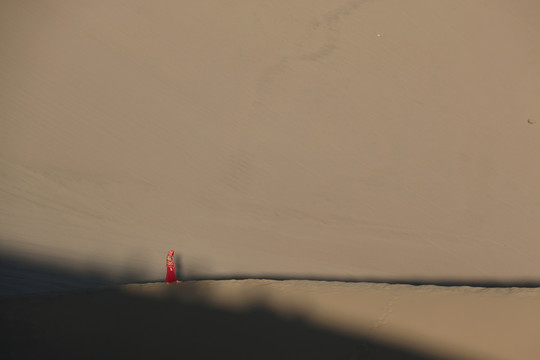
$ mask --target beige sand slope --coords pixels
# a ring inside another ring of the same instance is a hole
[[[305,281],[281,281],[247,280],[243,281],[212,281],[188,282],[177,285],[158,284],[130,285],[121,288],[85,293],[73,293],[61,296],[0,301],[0,327],[5,345],[0,350],[0,355],[12,352],[23,358],[40,358],[47,353],[53,358],[116,358],[145,359],[163,356],[186,359],[364,359],[400,360],[409,359],[538,359],[540,355],[538,336],[540,332],[540,289],[489,289],[462,287],[419,286]]]
[[[244,281],[209,281],[179,284],[174,295],[185,301],[191,299],[194,293],[202,300],[214,307],[241,312],[253,307],[267,309],[285,319],[300,319],[316,326],[352,336],[395,345],[433,358],[472,359],[540,359],[540,345],[537,338],[540,333],[540,289],[495,289],[461,287],[420,286],[332,282],[248,280]],[[122,289],[130,294],[147,296],[157,299],[172,295],[166,284],[148,285],[129,285]],[[367,356],[359,351],[358,358],[379,358]]]
[[[140,280],[163,277],[165,252],[173,247],[181,257],[186,276],[226,276],[232,274],[356,278],[540,280],[540,165],[540,3],[536,1],[245,1],[218,2],[132,1],[2,1],[0,11],[0,243],[2,253],[37,258],[83,271],[96,268],[112,278],[137,271]]]

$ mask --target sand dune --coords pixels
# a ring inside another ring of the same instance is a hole
[[[195,359],[215,358],[302,359],[537,359],[540,354],[537,338],[540,329],[538,308],[540,289],[498,289],[304,281],[245,280],[241,281],[191,281],[180,284],[137,284],[97,291],[73,293],[60,296],[36,297],[1,302],[0,313],[4,340],[9,340],[1,353],[31,358],[76,356],[80,358],[115,358],[119,357],[142,358],[161,356]]]
[[[72,289],[82,277],[88,286],[113,282],[155,281],[163,277],[166,251],[175,248],[184,278],[221,278],[348,279],[435,284],[445,282],[456,284],[503,282],[508,286],[540,282],[540,171],[537,156],[540,152],[540,2],[533,0],[470,1],[392,0],[174,2],[170,1],[17,1],[0,3],[0,208],[1,294],[22,295],[32,282],[40,284],[31,291]],[[502,330],[491,336],[488,317],[474,334],[479,344],[462,347],[470,355],[498,355],[488,351],[491,343],[506,359],[515,343],[500,341]],[[483,293],[480,300],[466,291],[455,299],[481,312],[482,301],[505,301],[504,309],[519,308],[521,295],[499,289]],[[442,289],[434,303],[447,304],[455,289]],[[410,302],[420,309],[424,304],[415,287]],[[501,325],[526,321],[504,313]],[[464,336],[458,325],[444,336]],[[396,293],[409,294],[410,288],[397,286]],[[419,334],[428,334],[430,326],[419,325]],[[529,327],[508,326],[528,334]],[[37,283],[36,272],[46,272]]]
[[[527,122],[540,120],[539,27],[537,20],[540,8],[536,1],[408,1],[312,1],[286,2],[242,1],[198,4],[107,1],[79,3],[52,1],[41,4],[22,1],[2,4],[0,201],[1,245],[6,252],[51,258],[77,268],[98,267],[116,277],[129,267],[142,269],[148,280],[161,274],[163,253],[172,248],[182,255],[187,273],[208,275],[263,274],[444,278],[539,279],[539,173],[536,157],[540,144],[537,125]]]

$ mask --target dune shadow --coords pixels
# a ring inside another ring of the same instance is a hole
[[[236,359],[449,359],[443,355],[426,354],[422,349],[407,348],[393,343],[386,343],[369,336],[350,336],[313,325],[302,318],[283,318],[266,307],[263,302],[256,306],[238,311],[227,310],[210,306],[205,300],[206,294],[198,290],[197,280],[301,280],[380,283],[418,285],[501,287],[539,287],[540,283],[529,281],[518,282],[484,281],[424,281],[416,279],[390,279],[344,278],[272,275],[261,277],[242,275],[214,277],[183,276],[179,256],[177,260],[178,278],[190,282],[168,285],[160,283],[141,286],[165,287],[160,296],[143,296],[112,285],[138,280],[125,278],[121,281],[110,279],[98,272],[74,272],[59,266],[30,261],[0,255],[0,359],[75,358],[79,359],[128,358],[154,358],[158,356],[187,359],[229,358]]]
[[[47,265],[40,259],[30,260],[13,256],[8,256],[4,254],[0,256],[0,297],[18,296],[28,294],[51,292],[61,292],[79,289],[94,288],[101,286],[113,285],[117,283],[96,271],[86,271],[84,274],[80,272],[70,271],[59,266]]]
[[[341,359],[428,359],[443,358],[430,356],[417,351],[360,337],[348,336],[317,327],[297,318],[283,318],[262,307],[256,307],[239,311],[230,311],[207,306],[200,298],[196,286],[154,284],[153,286],[169,287],[159,297],[128,293],[120,288],[73,292],[54,296],[28,296],[17,299],[5,299],[0,301],[0,331],[3,345],[0,350],[0,359],[41,359],[48,358],[105,359],[109,358],[152,359],[164,356],[177,359]]]
[[[142,293],[126,291],[127,287],[118,287],[116,282],[95,272],[87,274],[71,272],[58,266],[31,263],[26,260],[2,256],[0,264],[2,295],[0,299],[0,359],[59,359],[66,358],[89,359],[115,359],[119,358],[146,359],[164,356],[181,359],[345,359],[442,359],[447,357],[424,353],[421,349],[405,348],[401,345],[386,343],[369,336],[350,336],[311,324],[301,317],[283,317],[272,311],[261,302],[251,307],[236,311],[210,306],[205,298],[208,294],[200,290],[198,280],[168,285],[163,283],[130,285],[150,290],[150,296]]]
[[[98,288],[102,286],[108,286],[134,283],[163,281],[165,277],[165,265],[162,278],[151,279],[147,278],[140,272],[128,271],[115,279],[104,274],[103,269],[92,269],[84,271],[74,271],[63,266],[37,259],[32,260],[14,255],[0,254],[0,298],[10,297],[31,294],[69,291],[74,290]],[[461,279],[426,279],[401,277],[397,278],[383,277],[372,278],[368,277],[340,277],[301,275],[290,275],[275,273],[256,276],[249,274],[234,274],[210,276],[206,275],[200,276],[191,269],[188,273],[184,268],[180,253],[175,256],[177,278],[182,281],[193,280],[274,280],[279,281],[292,280],[329,281],[358,283],[362,282],[367,283],[401,284],[406,285],[464,286],[492,288],[540,288],[540,281],[533,280]]]

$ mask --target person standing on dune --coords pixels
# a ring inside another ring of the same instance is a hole
[[[174,250],[171,250],[168,252],[166,264],[167,268],[166,279],[166,283],[178,282],[175,272],[176,267],[174,261],[173,257],[174,255]]]

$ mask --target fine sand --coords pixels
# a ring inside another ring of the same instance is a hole
[[[4,345],[0,355],[11,355],[15,358],[91,358],[155,358],[161,356],[185,359],[344,359],[383,359],[388,360],[419,359],[538,359],[540,355],[538,336],[540,332],[540,289],[517,289],[423,286],[308,281],[231,280],[227,281],[193,281],[169,285],[163,283],[137,284],[97,291],[72,293],[60,296],[27,297],[22,299],[0,301],[0,316]]]
[[[540,277],[540,2],[536,0],[354,0],[114,1],[20,0],[0,2],[0,297],[47,291],[60,291],[119,283],[163,280],[167,250],[175,249],[179,275],[184,279],[272,278],[378,282],[382,285],[300,283],[298,292],[307,304],[319,285],[334,294],[327,315],[308,319],[355,336],[375,339],[381,331],[402,345],[411,339],[414,349],[456,349],[458,355],[525,359],[540,357],[532,335],[533,302]],[[385,308],[393,308],[396,317],[378,331],[369,327],[374,320],[385,324]],[[269,286],[285,297],[296,293],[287,283]],[[368,301],[378,309],[363,316]],[[355,300],[345,300],[349,290]]]

